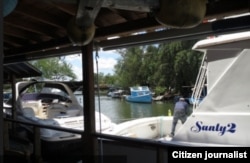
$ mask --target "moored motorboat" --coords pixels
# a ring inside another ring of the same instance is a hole
[[[130,87],[130,95],[126,95],[125,98],[128,102],[146,103],[151,103],[152,101],[152,93],[148,87],[146,86],[137,86],[133,87]]]
[[[84,130],[84,121],[83,108],[75,96],[73,92],[74,92],[70,87],[70,85],[60,82],[54,81],[24,81],[16,83],[16,119],[25,123],[41,125],[50,126],[61,128],[77,130],[82,131]],[[63,153],[68,150],[70,151],[74,151],[74,149],[82,148],[82,134],[79,134],[62,131],[55,130],[51,129],[41,128],[40,131],[40,136],[42,143],[42,149],[46,154],[44,155],[50,155],[53,153],[57,154],[61,152]],[[95,115],[96,132],[102,132],[111,128],[115,125],[110,118],[96,110]],[[20,127],[24,128],[27,133],[28,137],[34,137],[34,131],[33,126],[24,124],[20,124]],[[9,113],[13,112],[9,109],[12,109],[11,105],[12,100],[11,99],[5,104],[9,106],[5,109],[10,111],[7,112]]]
[[[207,95],[197,106],[193,108],[193,113],[189,116],[187,120],[176,133],[176,134],[171,141],[181,143],[185,145],[193,145],[201,143],[205,146],[212,144],[215,146],[250,146],[250,133],[248,129],[248,125],[250,121],[249,99],[250,97],[249,90],[250,86],[249,81],[250,66],[249,62],[250,58],[250,33],[248,30],[247,32],[225,35],[200,41],[194,45],[193,49],[204,53],[204,57],[201,66],[203,73],[198,74],[199,80],[197,80],[198,85],[202,84],[195,91],[201,91],[205,83],[207,90]]]
[[[155,101],[162,101],[164,99],[164,95],[160,95],[156,97],[152,97],[152,100]]]
[[[159,141],[182,146],[242,146],[246,147],[250,146],[250,133],[248,129],[248,125],[250,121],[250,100],[249,102],[250,94],[249,90],[250,88],[250,66],[249,62],[250,58],[250,31],[227,35],[200,41],[194,45],[193,50],[203,51],[204,57],[201,67],[204,71],[203,76],[198,75],[200,79],[205,79],[206,82],[198,80],[198,84],[206,84],[207,90],[206,96],[197,106],[193,108],[192,114],[189,116],[184,124],[179,126],[175,134],[172,138],[166,137],[166,135],[170,133],[171,125],[171,119],[170,117],[165,120],[161,117],[153,118],[143,118],[122,123],[117,125],[111,133],[122,136],[133,137],[144,139],[154,139],[160,137]],[[203,88],[203,85],[198,88]],[[196,91],[202,91],[197,89],[196,89]]]
[[[107,95],[108,97],[117,98],[122,98],[123,94],[124,94],[124,90],[120,89],[116,90],[113,90],[108,92]]]

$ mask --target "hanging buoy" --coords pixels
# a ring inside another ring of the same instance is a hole
[[[80,26],[76,24],[76,20],[77,19],[73,18],[69,20],[67,27],[67,31],[69,38],[72,42],[73,44],[78,46],[82,46],[86,45],[92,41],[95,34],[95,26],[92,22],[92,24],[88,26]]]
[[[3,15],[4,17],[8,15],[14,10],[17,5],[17,0],[3,0]]]
[[[160,0],[160,6],[159,10],[156,14],[156,20],[160,23],[164,25],[169,26],[175,28],[191,28],[196,26],[202,23],[204,17],[206,12],[206,4],[207,0]]]

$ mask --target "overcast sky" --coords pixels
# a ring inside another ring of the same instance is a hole
[[[114,73],[113,70],[114,65],[117,63],[117,59],[119,59],[120,55],[115,51],[98,51],[99,58],[98,59],[98,68],[99,73],[101,72],[105,74],[105,75],[109,73],[112,74]],[[67,62],[71,64],[75,74],[78,76],[77,80],[82,80],[82,67],[81,56],[78,54],[74,54],[76,55],[72,55],[66,56],[66,58]],[[94,57],[94,72],[98,72],[96,70],[96,61]],[[95,55],[95,52],[94,53]]]

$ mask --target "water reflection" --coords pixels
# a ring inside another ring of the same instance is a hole
[[[164,116],[168,115],[168,109],[173,109],[173,103],[171,102],[154,102],[150,104],[138,103],[127,102],[126,100],[122,99],[117,99],[105,96],[96,97],[95,100],[95,106],[96,110],[101,112],[103,113],[112,119],[112,121],[116,123],[120,123],[126,121],[139,118],[157,116]]]
[[[129,103],[130,107],[130,113],[131,115],[129,116],[133,119],[146,117],[150,117],[152,114],[152,104],[136,103]]]

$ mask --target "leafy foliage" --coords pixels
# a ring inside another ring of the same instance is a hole
[[[200,52],[194,51],[191,49],[194,44],[198,40],[189,41],[178,41],[155,45],[144,46],[132,47],[125,49],[119,50],[118,53],[120,53],[121,57],[118,61],[117,65],[115,65],[115,74],[117,78],[118,83],[123,87],[129,87],[135,85],[147,85],[154,89],[158,88],[157,91],[161,91],[166,88],[176,90],[176,92],[185,95],[189,93],[187,90],[183,89],[182,90],[183,86],[191,86],[195,84],[196,77],[199,69],[201,60],[203,56]]]
[[[74,80],[76,79],[76,75],[74,73],[72,69],[72,65],[66,62],[63,58],[56,57],[54,58],[49,58],[32,61],[31,64],[37,68],[42,72],[43,76],[43,78],[54,80],[65,80],[71,78],[69,79]]]

